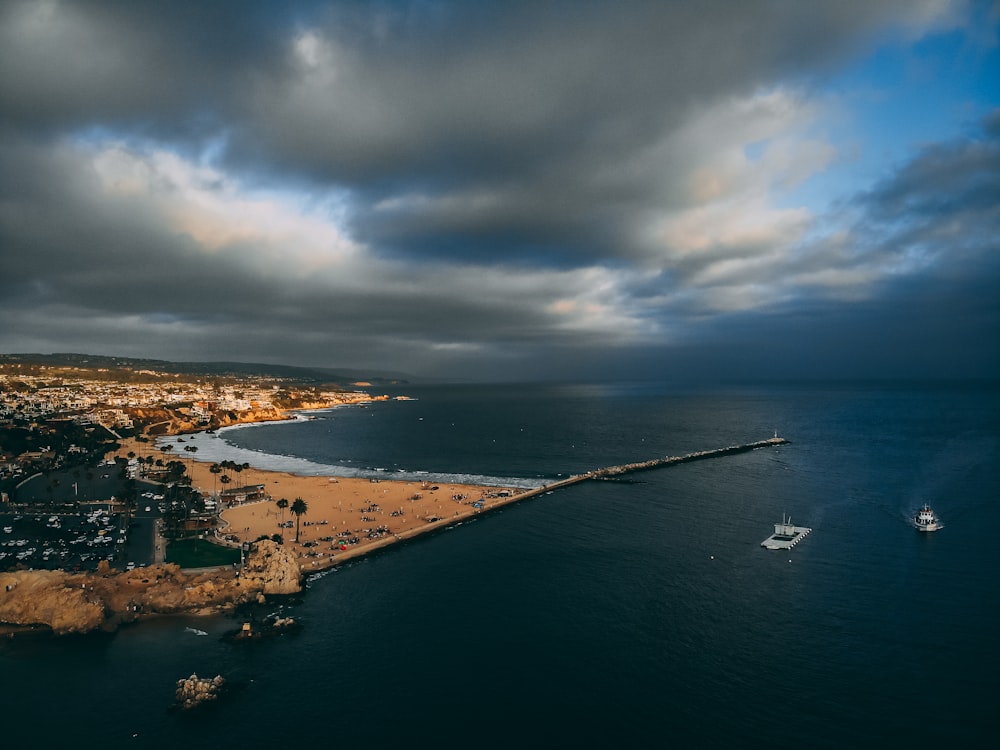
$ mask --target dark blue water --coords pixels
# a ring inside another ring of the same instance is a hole
[[[1000,391],[988,388],[841,385],[678,390],[663,386],[425,387],[405,390],[419,400],[336,410],[311,421],[229,431],[222,437],[254,453],[260,466],[276,462],[265,451],[367,474],[431,472],[538,482],[606,465],[762,439],[777,430],[793,444],[633,475],[632,481],[582,483],[380,553],[312,581],[302,599],[286,606],[305,626],[299,635],[244,648],[219,641],[233,619],[170,618],[141,624],[109,636],[0,643],[3,742],[30,741],[32,746],[175,747],[184,742],[231,747],[285,746],[308,742],[386,747],[407,743],[487,746],[746,747],[993,747],[1000,658]],[[227,675],[243,689],[209,714],[188,717],[167,712],[175,679],[192,673]],[[784,512],[815,531],[791,552],[769,552],[758,546]],[[907,517],[926,500],[947,524],[938,534],[918,534]]]

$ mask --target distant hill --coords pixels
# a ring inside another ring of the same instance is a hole
[[[16,353],[12,354],[0,354],[0,364],[17,364],[97,370],[150,370],[173,374],[206,377],[264,377],[283,378],[306,384],[346,384],[363,381],[376,385],[409,383],[414,379],[406,375],[353,369],[314,368],[275,364],[228,362],[173,362],[165,360],[71,353]]]

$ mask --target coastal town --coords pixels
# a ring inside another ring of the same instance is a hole
[[[517,492],[507,488],[324,476],[300,476],[252,469],[246,462],[198,460],[196,438],[233,425],[295,418],[301,411],[409,400],[406,396],[370,395],[366,383],[306,382],[289,377],[259,374],[180,374],[143,366],[88,367],[0,360],[0,624],[74,632],[111,627],[144,614],[223,610],[264,595],[298,592],[303,576],[513,500]]]
[[[284,418],[290,410],[318,408],[368,401],[374,397],[361,390],[333,386],[321,387],[304,385],[285,378],[257,376],[189,377],[148,369],[54,366],[4,361],[0,363],[0,482],[40,471],[91,462],[100,449],[112,441],[137,435],[161,435],[209,429],[240,423]]]
[[[341,476],[320,472],[303,475],[264,469],[232,460],[198,459],[199,444],[227,445],[215,432],[224,427],[271,420],[337,418],[316,413],[344,406],[372,408],[379,402],[414,400],[407,396],[369,395],[362,384],[305,383],[271,375],[187,375],[146,368],[91,369],[0,361],[0,448],[3,471],[0,486],[0,626],[46,627],[60,633],[113,627],[146,614],[221,611],[268,595],[297,593],[308,576],[429,532],[452,528],[492,510],[578,483],[786,444],[781,437],[600,468],[533,486],[471,485],[431,478],[386,478],[375,468],[366,476]]]
[[[159,542],[133,544],[128,537],[146,520],[162,534],[214,528],[225,492],[210,496],[191,490],[190,465],[171,457],[172,444],[156,448],[154,438],[243,423],[289,418],[292,411],[368,402],[374,398],[362,390],[329,385],[309,386],[282,378],[257,376],[187,377],[151,369],[75,367],[3,362],[0,370],[0,570],[14,567],[92,569],[102,560],[121,568],[155,562]],[[115,459],[114,452],[125,444],[136,448]],[[228,494],[246,499],[246,488]],[[197,448],[185,445],[192,457]],[[225,481],[232,475],[226,466]]]

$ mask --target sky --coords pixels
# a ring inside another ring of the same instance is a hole
[[[1000,3],[947,0],[726,0],[467,2],[87,2],[0,0],[0,353],[71,352],[192,361],[242,361],[367,370],[455,380],[1000,378]]]

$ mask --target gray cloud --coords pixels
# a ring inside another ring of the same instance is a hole
[[[180,2],[167,4],[102,2],[38,2],[10,0],[0,11],[0,121],[26,132],[46,134],[82,127],[126,127],[138,132],[183,137],[196,135],[205,128],[226,126],[223,121],[236,98],[226,94],[245,88],[256,69],[279,64],[281,32],[290,20],[274,13],[269,3]]]
[[[352,226],[358,237],[389,252],[448,257],[495,257],[499,251],[521,262],[535,256],[565,263],[630,250],[629,226],[647,212],[681,207],[690,199],[671,177],[683,155],[663,150],[662,140],[702,107],[770,83],[792,71],[803,78],[822,70],[857,43],[857,34],[891,17],[891,4],[854,3],[790,4],[777,14],[756,3],[536,4],[490,6],[490,11],[449,8],[445,18],[391,14],[375,23],[346,22],[336,14],[309,37],[312,63],[287,64],[262,82],[249,123],[233,142],[234,159],[260,154],[323,179],[348,182],[359,192]]]
[[[932,337],[961,372],[996,371],[995,347],[959,356],[960,341],[996,333],[997,139],[995,122],[969,137],[929,147],[833,217],[844,232],[823,234],[809,213],[754,203],[771,188],[819,169],[830,156],[804,133],[809,88],[901,17],[925,27],[935,4],[900,2],[761,3],[359,3],[235,4],[6,3],[0,11],[0,343],[4,350],[75,350],[190,359],[230,359],[370,367],[466,377],[564,377],[590,373],[681,373],[788,368],[814,375],[835,361],[901,363],[935,369],[918,345]],[[732,159],[754,135],[778,144],[750,167]],[[314,224],[296,229],[286,217],[298,209]],[[808,341],[816,357],[795,357]]]
[[[996,111],[971,133],[950,142],[930,145],[872,189],[856,196],[848,209],[855,221],[849,245],[853,253],[840,261],[864,269],[874,264],[891,265],[895,272],[882,276],[872,293],[847,304],[818,297],[798,299],[765,313],[718,318],[699,333],[709,346],[692,345],[692,361],[711,362],[729,358],[761,377],[775,368],[794,377],[931,377],[950,378],[995,377],[1000,370],[1000,195],[1000,130]],[[837,260],[825,257],[823,267],[832,267]]]

